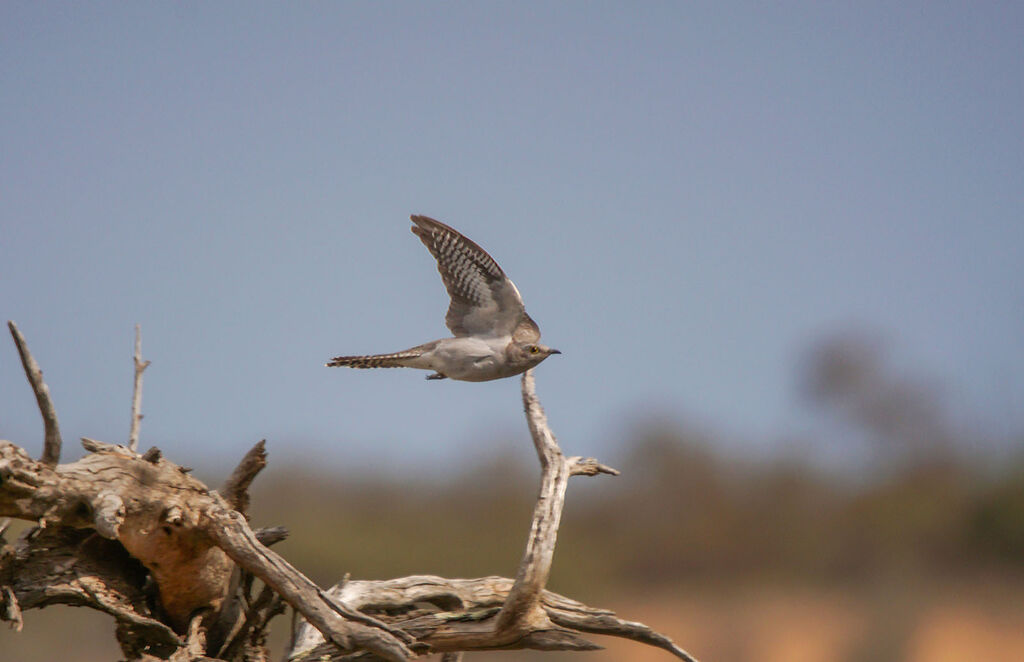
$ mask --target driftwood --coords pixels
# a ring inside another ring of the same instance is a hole
[[[247,523],[248,487],[267,461],[263,440],[245,456],[219,492],[211,490],[153,447],[141,455],[134,450],[139,434],[142,362],[137,334],[131,432],[127,447],[83,438],[88,455],[75,462],[59,465],[61,440],[54,403],[24,339],[13,323],[8,323],[45,423],[44,453],[38,461],[13,442],[0,440],[0,515],[36,522],[13,546],[2,539],[6,524],[0,520],[0,618],[21,629],[21,611],[59,603],[89,607],[113,615],[122,650],[127,660],[268,660],[265,640],[270,620],[290,606],[302,620],[287,656],[292,660],[405,660],[435,652],[449,662],[460,659],[461,652],[488,649],[592,650],[598,647],[580,633],[610,634],[658,646],[685,660],[694,659],[667,639],[645,627],[545,590],[569,477],[618,472],[592,459],[562,456],[535,394],[533,376],[527,371],[522,381],[525,410],[542,469],[541,487],[523,560],[515,578],[448,579],[420,576],[384,581],[346,581],[325,592],[268,547],[286,535],[282,527],[253,531]]]

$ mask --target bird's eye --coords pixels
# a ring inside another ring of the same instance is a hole
[[[530,352],[533,354],[539,353],[540,349],[536,346],[531,346],[530,348]]]

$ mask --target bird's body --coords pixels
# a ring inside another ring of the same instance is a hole
[[[408,367],[434,371],[437,379],[443,377],[465,381],[486,381],[515,375],[522,371],[517,364],[508,360],[507,353],[510,338],[453,337],[440,339],[396,353],[379,355],[336,357],[328,365],[332,367],[341,366],[364,368]]]
[[[412,216],[413,230],[436,258],[439,272],[451,298],[445,321],[455,337],[436,340],[403,351],[387,354],[336,357],[326,364],[330,367],[343,366],[358,368],[408,367],[435,371],[428,379],[451,379],[465,381],[487,381],[516,375],[538,364],[552,354],[560,352],[538,343],[540,332],[535,322],[527,315],[518,291],[494,260],[480,247],[447,225],[424,216]]]

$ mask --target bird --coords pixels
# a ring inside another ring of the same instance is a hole
[[[472,382],[482,382],[514,376],[534,367],[553,354],[562,354],[559,350],[540,344],[540,329],[527,313],[518,289],[490,255],[478,245],[448,225],[426,216],[411,215],[412,230],[437,260],[437,267],[451,300],[444,322],[454,336],[431,341],[402,351],[385,354],[333,357],[326,367],[383,368],[407,367],[433,371],[426,378],[430,380],[448,379]]]

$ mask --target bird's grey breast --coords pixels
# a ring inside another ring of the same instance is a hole
[[[432,352],[431,362],[434,369],[452,379],[471,381],[484,381],[496,378],[505,361],[504,346],[508,343],[508,339],[482,338],[471,336],[440,339]]]

